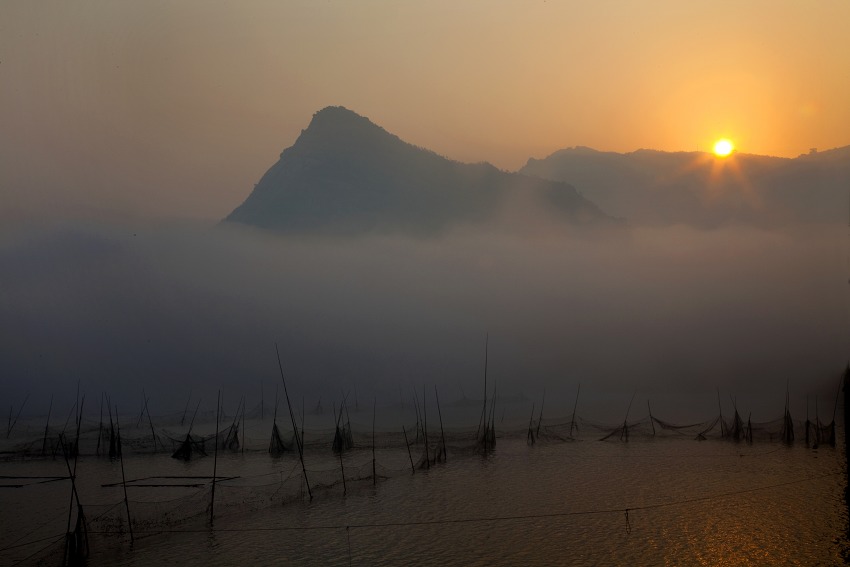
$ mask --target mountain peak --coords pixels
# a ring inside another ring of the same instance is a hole
[[[308,129],[317,129],[347,127],[365,127],[380,128],[374,124],[367,118],[356,113],[342,106],[328,106],[316,112],[313,116]]]
[[[420,234],[436,232],[458,223],[494,221],[510,200],[538,203],[542,210],[572,222],[611,220],[569,185],[500,171],[488,164],[462,164],[406,142],[365,118],[341,106],[330,106],[318,111],[293,145],[282,152],[280,160],[269,169],[246,200],[227,217],[228,221],[281,230],[324,230],[354,233],[372,230],[387,230]]]
[[[336,154],[360,151],[365,148],[372,148],[401,145],[405,145],[399,138],[391,134],[365,117],[342,106],[328,106],[315,113],[308,127],[303,131],[292,148],[302,152],[326,154]]]

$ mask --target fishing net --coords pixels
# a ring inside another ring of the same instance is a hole
[[[339,453],[345,451],[354,447],[354,442],[350,422],[336,427],[332,444],[332,448],[335,453]]]
[[[286,452],[290,452],[294,450],[294,434],[289,442],[284,442],[279,429],[275,421],[273,424],[268,451],[272,456],[278,457],[282,455]]]
[[[172,454],[172,458],[188,461],[195,457],[202,456],[206,456],[204,445],[205,443],[204,439],[199,437],[194,437],[190,434],[187,434],[184,440]]]
[[[825,443],[834,448],[836,442],[835,425],[835,420],[825,425],[817,420],[814,422],[807,420],[804,425],[805,431],[805,440],[806,444],[811,446],[816,447],[823,443]]]

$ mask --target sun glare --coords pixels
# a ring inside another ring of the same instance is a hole
[[[728,156],[734,149],[734,145],[730,140],[726,139],[719,139],[714,145],[714,151],[715,155],[722,157]]]

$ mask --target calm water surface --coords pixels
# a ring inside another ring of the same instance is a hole
[[[210,487],[206,480],[142,479],[157,476],[210,476],[213,460],[208,457],[183,464],[164,454],[130,457],[125,462],[130,512],[133,518],[135,542],[131,550],[121,487],[101,487],[121,480],[120,463],[83,457],[78,464],[79,493],[89,522],[92,565],[304,565],[839,565],[848,550],[844,455],[841,448],[808,449],[801,443],[789,448],[775,443],[747,445],[714,440],[642,439],[626,443],[585,440],[570,442],[543,441],[530,448],[522,437],[500,439],[495,453],[485,459],[450,443],[449,462],[412,474],[404,446],[377,451],[378,485],[371,481],[371,449],[355,449],[343,458],[347,481],[344,496],[338,460],[325,448],[308,448],[307,467],[315,498],[308,501],[297,457],[288,455],[276,460],[261,452],[220,455],[217,475],[239,477],[217,484],[214,530],[208,526]],[[61,538],[67,525],[70,490],[68,480],[0,490],[0,565],[59,564],[62,554]],[[0,475],[67,475],[64,460],[0,462]],[[137,484],[201,483],[199,487],[150,487]]]

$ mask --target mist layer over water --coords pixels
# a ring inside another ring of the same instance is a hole
[[[363,399],[396,400],[413,385],[437,384],[448,400],[480,395],[485,335],[489,333],[489,373],[502,393],[537,397],[544,388],[554,403],[569,404],[581,382],[586,400],[619,417],[633,392],[678,412],[704,415],[716,408],[716,387],[760,420],[781,414],[788,383],[798,416],[820,395],[823,411],[832,406],[837,375],[845,363],[848,326],[845,234],[840,230],[806,227],[778,233],[739,227],[705,231],[682,227],[659,229],[625,228],[571,231],[541,223],[536,231],[462,229],[437,237],[416,239],[384,234],[344,239],[307,236],[277,236],[229,227],[113,226],[80,228],[73,226],[7,231],[0,246],[0,307],[5,323],[0,331],[0,393],[16,404],[32,393],[25,412],[46,412],[51,393],[65,412],[72,405],[78,379],[91,398],[107,391],[118,403],[137,406],[144,387],[155,411],[178,410],[191,392],[208,406],[222,387],[227,401],[245,394],[251,407],[279,381],[273,343],[278,342],[294,396],[311,405],[356,388]]]

